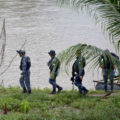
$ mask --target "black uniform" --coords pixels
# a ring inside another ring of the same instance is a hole
[[[82,78],[81,80],[80,76],[83,77],[85,73],[84,68],[86,63],[85,62],[85,58],[81,56],[77,57],[75,62],[74,63],[72,67],[72,78],[71,79],[73,83],[77,86],[81,94],[83,90],[85,94],[89,91],[83,86],[82,85]]]

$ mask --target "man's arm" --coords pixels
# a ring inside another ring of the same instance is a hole
[[[50,66],[51,60],[49,60],[47,64],[49,66]]]
[[[25,75],[27,68],[27,62],[26,58],[23,58],[22,63],[22,71],[21,75]]]
[[[72,76],[70,80],[71,80],[73,84],[74,81],[75,73],[74,70],[75,72],[74,67],[75,62],[72,67]]]
[[[83,76],[82,73],[83,75],[83,71],[86,64],[85,58],[83,56],[81,63],[78,64],[79,74],[80,79],[82,80]]]
[[[104,68],[103,59],[105,57],[101,56],[99,58],[99,64],[102,69]]]
[[[50,78],[54,79],[55,78],[56,70],[60,63],[58,59],[56,57],[53,62],[53,68],[50,75]],[[58,67],[58,69],[59,69],[59,68]]]

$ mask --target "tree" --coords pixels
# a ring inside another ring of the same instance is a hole
[[[81,50],[82,54],[85,58],[87,60],[87,64],[89,64],[89,70],[99,69],[100,65],[99,67],[99,59],[102,54],[105,59],[106,60],[107,60],[106,57],[108,57],[111,62],[115,65],[115,68],[119,69],[120,72],[120,61],[109,52],[106,52],[106,51],[91,45],[83,44],[78,44],[73,46],[72,46],[58,54],[58,56],[57,56],[62,64],[62,68],[66,67],[65,68],[65,71],[68,72],[68,69],[71,62],[76,56],[75,54],[77,50]]]
[[[5,22],[5,18],[3,21],[3,24],[0,37],[0,68],[2,67],[4,60],[4,56],[5,58],[4,53],[5,55],[6,41],[6,35]],[[5,68],[3,69],[5,70],[0,71],[0,76],[4,74],[9,68],[12,64],[18,54],[17,52],[16,54],[10,61],[7,67]],[[20,48],[21,49],[24,47],[27,41],[26,39],[23,44]]]
[[[119,49],[120,39],[120,0],[58,0],[56,1],[60,4],[58,5],[68,5],[78,9],[81,8],[81,9],[85,8],[95,19],[97,22],[101,22],[104,29],[108,32],[109,36],[109,37],[111,41],[115,46],[118,50]]]
[[[120,38],[120,0],[57,0],[57,1],[61,6],[63,5],[67,5],[76,9],[79,10],[79,8],[82,10],[87,10],[90,15],[94,17],[97,22],[101,22],[102,25],[105,31],[106,30],[108,32],[110,40],[114,45],[117,49],[115,50],[119,50]],[[95,69],[99,64],[99,60],[98,60],[101,55],[104,54],[105,51],[101,49],[94,46],[83,44],[78,44],[74,46],[72,46],[69,48],[60,53],[58,56],[61,62],[64,63],[66,69],[66,71],[69,65],[69,64],[75,56],[75,52],[79,49],[81,49],[88,62],[89,64],[90,62],[90,68],[91,68]],[[107,56],[114,62],[115,66],[119,69],[119,64],[120,64],[118,60],[111,55],[109,53]]]

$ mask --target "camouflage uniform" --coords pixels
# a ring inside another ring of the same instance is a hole
[[[108,84],[108,79],[109,77],[111,88],[111,90],[113,90],[113,86],[114,72],[114,64],[111,60],[108,55],[110,54],[114,56],[115,57],[113,54],[114,53],[111,53],[107,50],[104,51],[108,54],[104,54],[99,57],[99,62],[100,66],[102,66],[103,77],[104,81],[104,89],[106,93],[108,91],[107,82]]]
[[[50,71],[50,75],[49,82],[53,87],[53,91],[51,92],[56,93],[56,89],[57,87],[59,92],[62,88],[63,87],[61,87],[57,84],[56,83],[56,78],[58,74],[58,72],[60,65],[60,60],[59,62],[58,58],[55,57],[51,58],[51,59],[48,63],[48,64]]]

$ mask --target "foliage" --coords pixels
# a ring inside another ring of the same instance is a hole
[[[28,102],[29,101],[23,100],[21,104],[21,112],[26,113],[28,113],[30,109],[30,106]]]
[[[120,70],[120,61],[110,54],[111,53],[106,51],[91,45],[83,44],[78,44],[73,46],[72,46],[67,49],[62,51],[62,52],[58,54],[58,57],[61,63],[63,63],[60,65],[62,65],[61,69],[65,67],[66,72],[68,73],[69,67],[70,67],[70,63],[71,63],[74,58],[75,60],[76,55],[77,54],[75,54],[77,50],[81,50],[82,54],[85,58],[87,62],[88,65],[89,63],[89,70],[93,69],[93,70],[97,68],[97,70],[100,66],[100,56],[103,55],[104,59],[107,60],[106,57],[108,57],[111,62],[112,63],[113,63],[116,68]]]
[[[101,22],[102,24],[102,28],[108,32],[110,37],[111,42],[118,48],[116,49],[119,49],[120,39],[120,28],[119,30],[120,26],[120,1],[118,0],[57,0],[60,6],[61,5],[68,5],[78,9],[81,8],[81,9],[85,8],[90,14],[90,15],[94,17],[97,22]]]
[[[120,92],[116,90],[116,94],[115,96],[111,96],[106,99],[103,99],[98,97],[94,97],[91,95],[96,94],[104,94],[104,91],[90,91],[90,92],[87,96],[83,96],[79,94],[77,90],[71,91],[64,91],[61,93],[52,96],[48,95],[50,91],[49,89],[39,90],[41,89],[34,89],[31,95],[27,94],[22,94],[20,89],[18,88],[9,88],[2,90],[4,88],[1,88],[0,91],[1,96],[0,99],[0,112],[1,112],[0,116],[0,120],[62,120],[99,120],[118,120],[120,117],[119,101],[120,97],[119,98]],[[2,107],[4,103],[6,103],[8,108],[8,114],[3,116]],[[21,110],[21,100],[24,108],[25,105],[30,106],[28,111],[27,114],[22,111]]]

